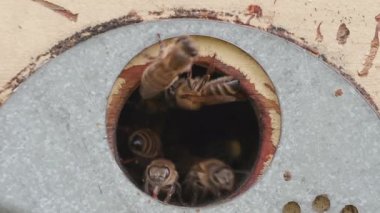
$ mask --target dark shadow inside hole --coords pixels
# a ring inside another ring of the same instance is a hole
[[[171,108],[163,112],[157,113],[149,113],[140,107],[141,98],[138,89],[136,89],[126,103],[120,115],[117,130],[117,152],[121,160],[127,161],[134,158],[128,146],[128,138],[134,131],[144,128],[149,128],[153,129],[159,133],[162,143],[164,157],[170,160],[175,164],[179,174],[179,183],[182,183],[191,165],[191,159],[201,159],[216,158],[223,161],[233,168],[235,172],[235,192],[246,181],[255,166],[260,146],[260,135],[258,119],[250,101],[238,102],[204,107],[200,110],[196,111],[191,111],[175,108]],[[149,162],[125,163],[122,169],[136,186],[143,190],[143,178],[145,167]],[[203,66],[193,65],[193,76],[200,76],[206,73],[207,68]],[[211,196],[207,196],[204,200],[200,201],[197,205],[204,205],[219,201]],[[224,75],[217,70],[212,74],[211,78],[216,78]],[[180,205],[177,198],[174,196],[169,204]],[[192,194],[184,194],[183,197],[188,200],[191,199]],[[222,198],[228,198],[230,194],[224,194]]]

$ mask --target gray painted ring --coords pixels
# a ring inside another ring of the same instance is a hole
[[[140,23],[112,30],[81,43],[52,60],[26,81],[0,110],[0,211],[25,212],[172,212],[195,211],[191,209],[163,205],[154,201],[130,183],[115,163],[106,141],[105,118],[107,99],[114,81],[124,66],[134,55],[155,42],[155,36],[158,31],[163,38],[186,34],[208,35],[233,43],[254,57],[264,68],[276,87],[282,110],[282,131],[281,140],[272,164],[262,178],[247,192],[232,201],[202,209],[203,212],[280,212],[283,205],[292,200],[297,201],[304,212],[311,212],[311,202],[317,194],[328,194],[332,203],[331,212],[338,212],[346,204],[354,204],[362,212],[376,212],[379,206],[378,201],[380,190],[377,177],[380,173],[380,121],[376,114],[356,90],[330,67],[302,49],[280,38],[258,30],[232,24],[212,21],[180,19]],[[293,175],[292,181],[284,182],[282,175],[285,170],[290,170]],[[339,87],[345,92],[343,96],[337,98],[332,94]]]

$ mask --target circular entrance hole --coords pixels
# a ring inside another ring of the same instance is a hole
[[[199,54],[192,67],[192,78],[204,77],[211,66],[214,70],[209,81],[226,76],[231,76],[238,81],[241,93],[245,96],[237,101],[220,104],[205,106],[197,110],[187,110],[169,103],[167,99],[163,98],[148,100],[143,100],[139,92],[139,88],[142,74],[151,63],[142,55],[153,55],[158,53],[157,45],[148,48],[131,60],[116,81],[109,99],[107,115],[107,127],[110,146],[119,165],[126,175],[137,187],[153,197],[170,204],[184,206],[203,206],[230,199],[240,194],[248,189],[264,171],[272,159],[279,139],[280,123],[280,112],[277,98],[273,85],[260,66],[244,52],[238,48],[221,40],[200,36],[192,36],[199,47]],[[151,182],[160,179],[171,179],[173,183],[162,188],[152,186]],[[144,141],[150,141],[149,146],[144,146]],[[255,80],[251,80],[250,76],[254,76]],[[216,57],[210,56],[217,53]]]

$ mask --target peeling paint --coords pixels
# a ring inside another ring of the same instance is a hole
[[[380,117],[379,109],[367,91],[357,83],[351,76],[344,72],[343,67],[336,65],[325,57],[325,55],[321,54],[318,49],[312,46],[306,41],[283,28],[270,24],[265,28],[256,26],[251,24],[242,23],[241,18],[244,11],[235,11],[235,13],[220,11],[215,11],[204,9],[194,9],[172,8],[165,11],[154,11],[146,12],[154,16],[156,19],[179,18],[187,18],[210,19],[230,22],[262,30],[278,36],[298,45],[315,55],[321,58],[325,62],[334,67],[338,73],[342,75],[347,81],[351,82],[364,97],[367,101],[375,110],[379,117]],[[80,42],[88,39],[93,36],[121,26],[142,22],[144,15],[138,15],[135,11],[131,11],[126,15],[98,25],[90,27],[88,27],[61,41],[47,52],[44,53],[23,69],[9,82],[0,90],[0,107],[17,87],[22,82],[39,68],[42,64],[46,63],[49,59],[53,58]],[[379,20],[378,15],[376,20]],[[40,58],[44,55],[43,59]],[[167,13],[168,10],[171,13]]]
[[[262,10],[260,6],[258,5],[249,5],[247,9],[248,12],[245,14],[250,16],[249,17],[246,23],[246,24],[250,24],[251,20],[254,18],[259,18],[263,16]]]
[[[318,25],[316,32],[316,36],[315,41],[320,42],[322,42],[324,37],[323,36],[321,32],[321,25],[323,22],[321,21]]]
[[[295,37],[294,34],[281,27],[278,27],[271,25],[265,30],[268,32],[283,38],[287,40],[300,46],[308,51],[313,54],[319,56],[320,54],[318,50],[314,47],[310,47],[304,39]]]
[[[338,44],[343,45],[346,43],[348,38],[350,34],[350,32],[345,23],[342,23],[339,27],[337,32],[336,39],[338,42]]]
[[[206,8],[200,9],[187,9],[179,8],[175,8],[171,10],[175,11],[174,12],[174,14],[169,16],[169,18],[199,18],[203,19],[220,20],[219,16],[224,16],[224,12],[217,12],[212,10],[204,9]]]
[[[117,19],[112,19],[111,21],[91,27],[88,27],[63,40],[59,42],[55,45],[48,51],[36,57],[36,58],[33,62],[29,64],[24,68],[2,88],[0,90],[0,106],[5,103],[7,99],[17,87],[40,67],[51,59],[54,58],[68,49],[74,46],[80,42],[87,40],[93,36],[107,31],[118,27],[135,23],[138,23],[142,21],[141,17],[137,15],[136,11],[131,11],[128,15],[121,17]]]
[[[374,59],[375,59],[379,46],[379,38],[378,34],[380,30],[380,14],[376,16],[375,19],[377,22],[377,24],[375,28],[375,34],[373,39],[371,42],[369,54],[368,54],[364,63],[364,66],[362,70],[358,72],[358,75],[361,76],[367,76],[369,72],[370,69],[372,68]]]

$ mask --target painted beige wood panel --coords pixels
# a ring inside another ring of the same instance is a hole
[[[334,1],[322,0],[286,0],[228,1],[224,0],[196,1],[178,0],[164,1],[160,0],[152,2],[147,0],[136,1],[132,0],[113,0],[105,1],[97,0],[87,1],[65,0],[53,0],[49,1],[79,15],[76,22],[71,20],[33,0],[1,0],[0,5],[0,46],[2,50],[0,54],[0,102],[4,101],[21,80],[12,80],[17,74],[24,69],[25,78],[34,70],[50,58],[50,54],[37,58],[40,55],[46,53],[49,49],[60,41],[87,27],[92,26],[123,16],[133,11],[144,20],[151,20],[159,18],[167,18],[176,14],[174,9],[182,8],[186,10],[206,8],[208,12],[197,12],[197,18],[210,18],[210,12],[215,11],[218,18],[227,21],[245,23],[251,16],[247,8],[254,3],[258,7],[250,7],[260,16],[260,8],[262,13],[261,17],[253,17],[250,21],[251,25],[267,29],[274,26],[278,30],[285,29],[287,35],[306,47],[310,48],[338,67],[342,67],[343,71],[348,74],[362,87],[366,90],[378,106],[380,105],[380,86],[376,83],[380,81],[380,57],[374,57],[373,64],[367,76],[359,77],[357,73],[362,70],[369,54],[377,23],[375,18],[380,12],[380,3],[372,0],[352,1],[338,0]],[[343,22],[350,32],[344,45],[337,41],[338,29]],[[317,30],[319,23],[321,36],[317,37]],[[376,53],[376,47],[370,51]],[[24,68],[31,64],[27,71]],[[221,12],[229,13],[224,16]],[[372,63],[367,60],[367,65]],[[372,43],[375,47],[377,43]]]

